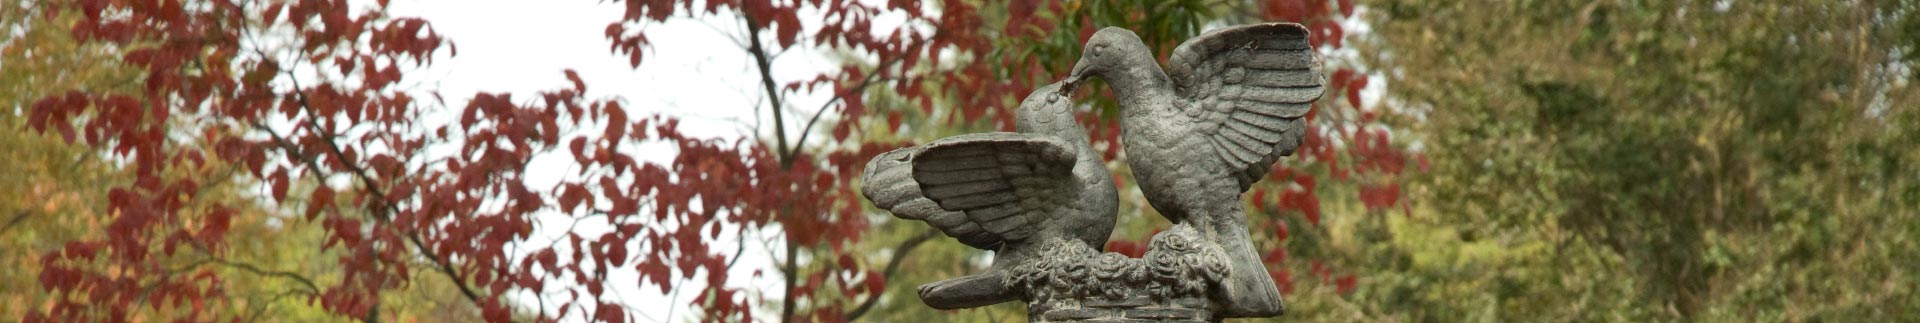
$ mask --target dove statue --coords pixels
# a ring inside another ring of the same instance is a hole
[[[1096,77],[1106,80],[1120,108],[1123,147],[1128,163],[1150,205],[1171,220],[1192,225],[1220,247],[1230,259],[1231,271],[1214,293],[1225,317],[1270,317],[1284,313],[1281,296],[1250,240],[1240,195],[1263,177],[1279,157],[1289,155],[1301,144],[1306,129],[1303,118],[1324,91],[1317,55],[1308,42],[1306,28],[1293,23],[1267,23],[1237,26],[1209,32],[1184,42],[1173,51],[1164,72],[1148,46],[1130,30],[1111,27],[1096,32],[1087,42],[1081,57],[1064,82],[1063,94],[1069,94],[1086,79]]]
[[[865,168],[863,194],[876,205],[901,218],[923,221],[967,245],[995,252],[993,264],[985,272],[921,285],[918,294],[927,305],[937,309],[971,308],[1020,299],[1020,294],[1005,284],[1009,269],[1036,258],[1042,242],[1054,239],[1082,242],[1096,249],[1103,247],[1114,227],[1118,198],[1111,174],[1090,144],[1087,132],[1074,118],[1074,101],[1058,94],[1059,83],[1037,89],[1015,109],[1017,132],[979,133],[949,137],[919,146],[903,148],[876,156]]]

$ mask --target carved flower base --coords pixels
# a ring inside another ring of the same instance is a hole
[[[1029,305],[1029,322],[1157,322],[1215,322],[1210,301],[1200,298],[1179,298],[1163,300],[1155,300],[1147,295],[1118,300],[1099,298],[1054,300],[1044,303]]]
[[[1100,253],[1079,241],[1051,240],[1041,246],[1040,259],[1014,268],[1004,283],[1011,289],[1020,291],[1029,306],[1030,322],[1209,322],[1217,320],[1213,314],[1213,303],[1206,298],[1207,292],[1228,275],[1229,267],[1227,258],[1220,248],[1205,241],[1198,232],[1184,223],[1153,237],[1145,256],[1136,259],[1113,253]]]

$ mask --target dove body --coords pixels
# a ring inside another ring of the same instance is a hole
[[[945,138],[920,146],[904,148],[878,156],[868,165],[863,192],[877,206],[892,211],[897,217],[922,221],[970,246],[995,252],[992,267],[982,273],[925,284],[918,288],[923,302],[936,309],[970,308],[1017,300],[1021,297],[1005,283],[1010,269],[1038,258],[1037,249],[1045,242],[1055,239],[1083,243],[1097,250],[1103,247],[1114,227],[1118,196],[1110,172],[1090,145],[1086,131],[1074,117],[1075,109],[1072,99],[1055,95],[1058,84],[1037,89],[1015,110],[1017,132],[968,134]]]
[[[1226,252],[1233,271],[1215,290],[1226,317],[1270,317],[1285,312],[1280,293],[1251,243],[1240,195],[1261,178],[1279,157],[1291,154],[1304,136],[1304,115],[1324,87],[1318,75],[1317,59],[1305,39],[1305,29],[1296,24],[1257,24],[1214,31],[1183,43],[1169,58],[1170,68],[1163,70],[1149,48],[1132,31],[1109,27],[1093,34],[1062,90],[1069,93],[1086,79],[1096,77],[1106,80],[1120,108],[1123,145],[1128,163],[1150,205],[1172,221],[1191,224]]]

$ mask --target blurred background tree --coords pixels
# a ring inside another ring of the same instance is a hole
[[[106,203],[109,187],[126,184],[134,177],[86,147],[71,144],[57,133],[37,133],[29,130],[25,116],[10,111],[0,114],[0,152],[7,152],[7,160],[0,167],[0,216],[0,250],[17,250],[0,254],[0,317],[17,319],[58,299],[41,287],[42,253],[29,251],[57,250],[69,242],[101,238],[111,221]],[[257,184],[237,175],[244,170],[232,164],[215,162],[201,167],[232,181],[211,180],[194,203],[195,213],[212,204],[250,205],[229,224],[231,233],[251,239],[213,253],[200,244],[166,258],[176,271],[184,273],[205,269],[219,273],[228,280],[226,297],[196,300],[217,312],[234,313],[234,319],[294,322],[335,321],[339,319],[308,302],[324,286],[336,283],[342,267],[331,261],[313,261],[341,257],[341,251],[313,249],[325,241],[316,227],[288,225],[299,210],[275,210],[250,199],[249,189]],[[116,47],[76,42],[66,28],[79,19],[77,12],[37,6],[0,6],[0,29],[17,32],[0,46],[0,108],[25,107],[41,97],[74,89],[84,89],[139,96],[140,70],[121,61],[121,51]],[[423,280],[413,285],[387,291],[387,310],[400,320],[479,321],[453,288],[442,281]],[[133,320],[164,321],[188,317],[184,311],[156,304],[149,313],[129,309]]]
[[[1920,297],[1911,289],[1920,258],[1912,252],[1920,225],[1920,143],[1912,139],[1920,125],[1920,91],[1913,84],[1915,1],[1527,1],[1473,2],[1369,1],[1367,20],[1374,30],[1360,52],[1370,66],[1390,79],[1384,100],[1433,163],[1415,184],[1416,213],[1394,221],[1392,239],[1364,243],[1369,257],[1394,259],[1356,266],[1368,272],[1355,296],[1341,299],[1367,318],[1425,321],[1912,321],[1920,318]]]

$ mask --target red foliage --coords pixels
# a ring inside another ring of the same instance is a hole
[[[362,11],[343,0],[299,0],[283,2],[218,2],[186,7],[182,1],[77,0],[48,2],[87,15],[71,28],[78,40],[131,46],[124,60],[145,70],[142,97],[74,91],[40,99],[29,109],[31,127],[126,158],[137,179],[109,193],[113,217],[102,240],[76,242],[43,257],[42,285],[55,293],[90,301],[62,302],[28,317],[29,321],[125,320],[123,308],[141,300],[161,308],[169,300],[192,300],[195,318],[202,318],[198,304],[221,293],[215,271],[193,268],[194,275],[174,275],[150,253],[172,250],[186,238],[217,249],[235,212],[224,206],[203,213],[185,210],[179,200],[196,194],[196,179],[207,156],[235,163],[269,189],[272,202],[303,205],[306,223],[326,230],[325,248],[341,251],[342,278],[310,297],[331,312],[358,317],[377,306],[379,292],[407,284],[414,259],[428,259],[431,279],[451,279],[490,322],[512,318],[503,295],[516,290],[548,292],[564,288],[572,297],[562,313],[615,322],[629,318],[602,286],[614,270],[631,270],[665,292],[675,281],[706,273],[708,290],[690,304],[706,307],[712,320],[749,320],[759,296],[726,287],[730,257],[716,241],[724,228],[781,231],[788,246],[836,250],[858,241],[868,226],[850,182],[867,159],[893,145],[861,144],[819,154],[786,147],[818,147],[804,137],[785,142],[692,138],[679,132],[677,120],[660,116],[631,116],[618,102],[583,99],[587,85],[574,71],[563,71],[570,85],[518,100],[507,94],[482,93],[467,100],[454,124],[422,123],[426,111],[443,107],[393,86],[407,77],[401,70],[427,65],[453,48],[424,20],[385,16],[385,2]],[[1011,127],[1010,114],[1000,112],[1031,83],[995,80],[989,63],[929,71],[912,67],[938,64],[942,53],[992,51],[978,10],[963,2],[945,3],[938,11],[919,1],[628,0],[624,17],[604,28],[612,50],[642,64],[648,22],[728,11],[737,13],[772,52],[806,44],[835,46],[878,58],[878,64],[851,64],[839,71],[782,86],[788,92],[827,90],[837,99],[827,109],[847,121],[868,113],[863,96],[869,86],[886,86],[930,111],[935,93],[923,84],[946,84],[946,93],[1008,93],[959,96],[967,119],[991,117],[1003,127]],[[876,298],[886,284],[883,277],[854,260],[840,260],[820,271],[793,273],[807,280],[785,299],[803,302],[830,279],[845,297]],[[554,211],[605,222],[618,229],[591,238],[569,233],[565,241],[544,249],[516,251],[512,243],[526,241],[540,224],[534,214]],[[564,150],[580,171],[552,188],[526,187],[525,177],[534,154]],[[641,142],[666,143],[678,152],[667,162],[646,162],[621,148]],[[848,319],[843,306],[822,299],[796,317],[832,321]],[[168,137],[178,111],[208,144],[186,146]],[[247,35],[271,32],[292,35],[290,48],[253,42]],[[898,13],[914,28],[874,28],[875,17]],[[864,126],[847,122],[832,126],[833,141],[845,141]],[[825,19],[811,28],[800,23],[801,11],[820,12]],[[422,154],[431,146],[457,148],[450,157]],[[125,264],[112,272],[85,265],[97,260]],[[323,178],[349,178],[352,185],[330,186]],[[889,127],[900,128],[898,114],[888,119]],[[297,187],[314,187],[309,194],[293,194]],[[1044,27],[1047,21],[1015,20]]]

